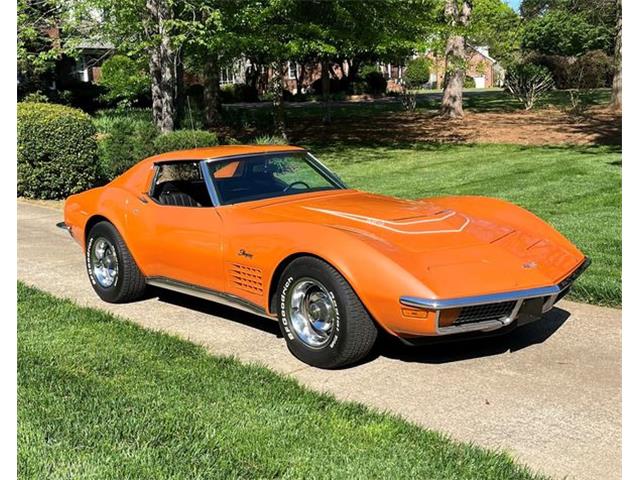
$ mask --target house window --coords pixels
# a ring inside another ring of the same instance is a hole
[[[291,79],[295,79],[297,75],[297,67],[298,69],[297,63],[293,62],[288,62],[288,78]]]
[[[222,68],[220,72],[220,83],[223,84],[229,84],[234,83],[233,67],[227,67],[226,68]]]

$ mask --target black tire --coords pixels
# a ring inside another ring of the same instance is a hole
[[[85,256],[85,263],[90,281],[95,291],[102,300],[111,303],[123,303],[133,301],[142,297],[146,287],[145,278],[138,267],[119,232],[110,222],[102,221],[93,226],[87,236]],[[115,256],[117,260],[117,272],[112,285],[107,286],[101,285],[94,273],[94,260],[92,256],[92,251],[101,240],[106,240],[115,250]]]
[[[376,341],[378,330],[372,319],[356,294],[341,274],[330,265],[316,257],[300,257],[291,262],[284,271],[279,281],[276,300],[279,322],[282,333],[292,354],[305,363],[316,367],[329,369],[343,367],[361,360],[370,352]],[[307,280],[318,282],[325,288],[333,310],[337,315],[333,322],[334,327],[325,344],[319,347],[312,348],[298,335],[290,317],[290,308],[292,304],[292,293],[296,286]]]

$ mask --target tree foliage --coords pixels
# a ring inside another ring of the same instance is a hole
[[[100,84],[107,88],[107,92],[104,96],[106,100],[124,102],[130,104],[150,90],[150,83],[148,71],[140,62],[123,55],[116,55],[103,62],[100,83]]]
[[[612,55],[615,43],[616,21],[616,4],[614,0],[524,0],[521,6],[521,11],[525,21],[523,29],[522,47],[526,50],[555,55],[575,56],[591,50],[603,50]]]

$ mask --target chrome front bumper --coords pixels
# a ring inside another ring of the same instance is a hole
[[[523,307],[534,302],[539,302],[542,298],[541,313],[549,311],[557,301],[567,293],[574,282],[586,269],[592,262],[587,256],[584,261],[569,275],[558,284],[545,287],[484,295],[444,299],[432,299],[404,296],[400,298],[400,304],[410,307],[430,310],[436,312],[436,335],[444,335],[476,331],[487,332],[508,326],[517,318]],[[494,304],[499,304],[515,301],[515,305],[509,314],[497,319],[440,326],[440,315],[443,310]]]

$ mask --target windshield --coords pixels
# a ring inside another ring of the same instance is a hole
[[[307,152],[295,151],[246,156],[208,162],[207,166],[217,195],[222,205],[303,193],[346,188],[338,178],[311,157]]]

